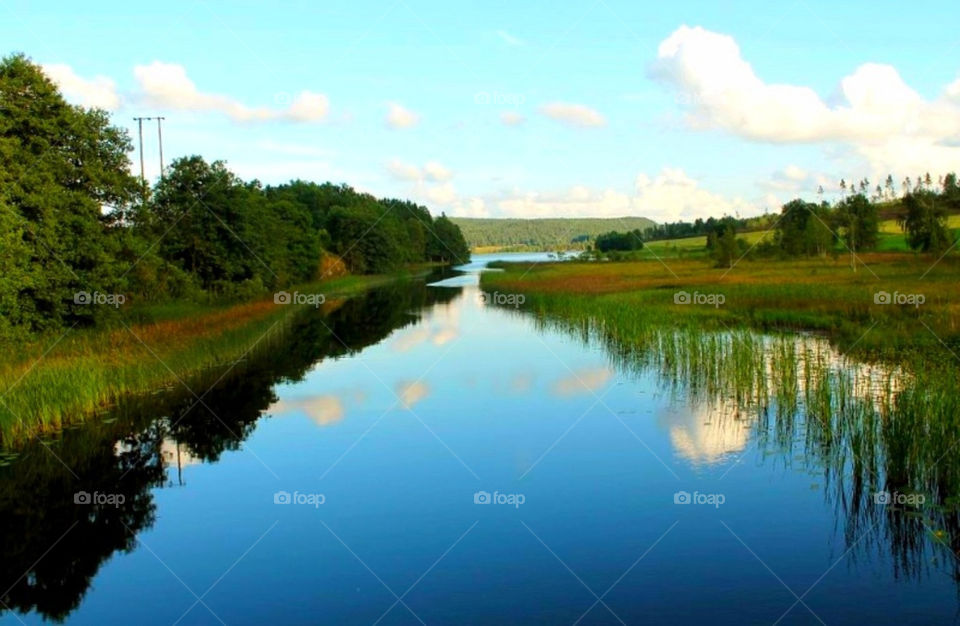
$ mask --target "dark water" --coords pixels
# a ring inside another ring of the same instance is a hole
[[[11,465],[0,469],[0,610],[3,623],[58,621],[81,624],[356,623],[666,623],[670,624],[955,623],[958,609],[957,568],[947,529],[931,526],[915,507],[887,507],[868,496],[844,461],[772,440],[763,434],[777,417],[738,409],[734,401],[710,403],[649,367],[628,367],[602,347],[507,307],[490,306],[468,274],[433,287],[421,282],[381,289],[347,302],[326,317],[307,315],[248,359],[193,386],[204,399],[170,390],[120,407],[113,415],[29,448]],[[788,440],[806,437],[803,420],[795,420]]]

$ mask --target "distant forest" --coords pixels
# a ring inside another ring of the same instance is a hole
[[[603,218],[549,218],[527,219],[470,218],[450,217],[451,221],[459,227],[470,248],[498,246],[521,250],[588,249],[596,236],[613,231],[642,231],[656,226],[652,220],[641,217]]]

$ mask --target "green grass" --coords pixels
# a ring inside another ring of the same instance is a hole
[[[665,324],[720,329],[745,326],[769,330],[786,329],[813,330],[828,333],[838,345],[866,355],[900,358],[905,350],[916,352],[931,350],[952,361],[949,350],[960,353],[960,283],[955,279],[960,272],[960,258],[949,256],[935,264],[936,259],[925,255],[872,253],[861,255],[856,273],[851,270],[849,257],[782,261],[774,260],[742,261],[732,270],[714,268],[706,259],[680,258],[617,263],[572,262],[548,264],[508,264],[504,272],[482,274],[483,288],[507,293],[523,292],[533,310],[562,311],[564,315],[622,319],[618,324]],[[879,293],[922,294],[926,300],[921,307],[877,304],[873,298]],[[723,295],[722,306],[675,304],[674,297],[679,292]]]
[[[844,261],[816,260],[745,262],[728,272],[696,259],[619,263],[513,264],[481,276],[483,290],[525,294],[524,314],[533,315],[540,326],[561,330],[593,346],[602,346],[617,369],[642,375],[655,374],[663,390],[698,407],[711,432],[738,432],[748,427],[765,457],[770,456],[820,476],[829,500],[843,507],[847,537],[860,537],[865,529],[883,526],[882,536],[900,567],[921,569],[941,558],[951,570],[960,529],[960,458],[955,447],[960,438],[960,295],[960,259],[948,257],[924,276],[933,258],[873,253],[865,258],[872,272],[861,266],[855,274]],[[925,495],[926,505],[918,509],[883,507],[872,498],[877,491]],[[880,290],[926,294],[923,308],[874,304],[873,294]],[[719,307],[673,303],[677,291],[725,294],[727,301]],[[818,333],[796,333],[794,329],[814,330]]]
[[[258,301],[235,305],[202,305],[180,301],[148,306],[129,312],[127,320],[112,328],[93,331],[71,331],[26,345],[10,346],[0,367],[0,440],[4,446],[81,421],[108,408],[122,397],[185,384],[212,368],[223,367],[275,344],[292,321],[312,308],[307,306],[277,305],[272,296]],[[367,289],[411,277],[408,272],[397,276],[349,276],[289,289],[306,293],[323,293],[327,299],[320,310],[335,309],[343,299]]]

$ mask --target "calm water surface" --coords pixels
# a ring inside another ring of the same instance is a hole
[[[665,623],[670,624],[955,623],[959,605],[952,552],[929,547],[930,538],[883,513],[865,515],[849,506],[868,486],[847,484],[843,467],[762,436],[755,424],[768,418],[667,385],[655,367],[626,367],[597,343],[539,323],[533,315],[490,305],[477,288],[477,274],[489,257],[477,257],[464,273],[374,291],[268,339],[261,353],[236,364],[197,404],[196,397],[173,389],[119,408],[113,415],[32,447],[0,472],[3,564],[0,568],[0,621],[6,624],[58,621],[80,624],[310,624]],[[201,396],[224,372],[192,385]],[[75,503],[79,491],[100,503]],[[802,424],[787,439],[804,439]]]

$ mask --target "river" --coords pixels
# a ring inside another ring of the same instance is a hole
[[[211,373],[202,399],[172,390],[127,403],[111,414],[31,447],[0,472],[0,525],[3,531],[2,623],[258,624],[575,623],[757,624],[952,623],[960,607],[952,553],[929,547],[928,537],[883,511],[866,517],[849,506],[852,489],[846,460],[837,464],[794,443],[810,436],[801,423],[784,439],[770,438],[756,424],[774,418],[739,407],[732,401],[709,402],[686,386],[666,383],[662,368],[626,365],[604,345],[525,313],[511,294],[483,294],[476,279],[485,262],[498,258],[547,259],[544,255],[487,255],[456,272],[369,292],[324,315],[311,314],[224,375]]]

